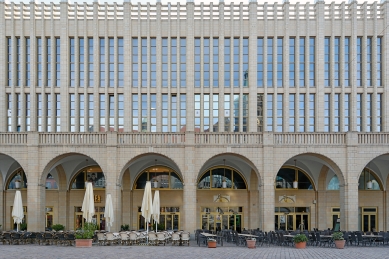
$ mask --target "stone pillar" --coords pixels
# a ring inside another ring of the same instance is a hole
[[[196,207],[197,205],[197,175],[196,166],[195,147],[191,144],[194,144],[194,139],[195,135],[194,132],[187,132],[185,137],[187,144],[185,148],[185,166],[183,174],[184,175],[183,198],[183,207],[182,209],[183,215],[181,228],[192,233],[196,229],[197,215]]]
[[[58,193],[58,219],[57,223],[56,221],[52,222],[55,224],[61,224],[65,226],[65,229],[70,229],[69,227],[71,226],[67,225],[68,210],[67,201],[68,197],[66,189],[62,190],[59,190]]]
[[[266,132],[263,136],[264,149],[263,152],[263,166],[262,170],[263,174],[262,181],[260,185],[260,195],[259,199],[261,202],[261,229],[264,231],[269,231],[274,230],[274,213],[275,199],[274,180],[273,173],[274,175],[273,160],[273,134],[270,132]]]

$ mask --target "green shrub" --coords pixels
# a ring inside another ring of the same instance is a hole
[[[308,239],[305,234],[298,234],[294,236],[293,239],[294,243],[307,242],[308,240]]]
[[[341,232],[335,232],[332,234],[332,238],[335,240],[344,240],[343,235],[343,233]]]
[[[80,230],[76,231],[75,236],[76,239],[92,239],[94,236],[95,232],[97,229],[97,224],[84,222],[84,227]]]
[[[23,231],[27,230],[27,223],[21,223],[19,227],[21,231]]]
[[[55,224],[54,226],[53,224],[51,228],[56,231],[60,231],[65,229],[65,226],[61,224]]]
[[[129,231],[129,224],[125,224],[121,225],[121,230],[124,231]]]

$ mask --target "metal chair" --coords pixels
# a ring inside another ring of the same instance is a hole
[[[181,241],[182,245],[187,244],[189,247],[190,235],[188,232],[183,232],[181,235]]]

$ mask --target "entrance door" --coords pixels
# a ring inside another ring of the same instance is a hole
[[[105,230],[105,220],[104,215],[105,207],[95,207],[95,214],[92,219],[92,223],[97,224],[99,230]],[[81,207],[75,207],[75,221],[74,226],[75,230],[83,228],[85,221],[84,217],[83,219],[83,214],[81,210]]]
[[[363,232],[372,231],[378,231],[378,225],[377,208],[375,207],[371,208],[373,207],[367,208],[369,207],[365,207],[363,208],[362,209],[362,230]]]
[[[153,221],[149,226],[149,230],[153,230],[158,229],[159,231],[166,230],[179,230],[180,228],[180,208],[178,207],[160,207],[160,215],[158,227]],[[143,216],[141,214],[141,207],[139,207],[138,210],[138,229],[146,229],[145,220]]]
[[[277,207],[275,215],[275,230],[285,230],[289,231],[298,230],[310,230],[310,215],[308,207]]]

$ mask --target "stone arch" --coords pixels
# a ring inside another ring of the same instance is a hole
[[[130,181],[131,191],[133,188],[134,182],[140,172],[149,167],[154,165],[155,158],[158,160],[156,164],[163,165],[169,167],[177,173],[185,184],[185,176],[179,166],[177,162],[171,157],[161,153],[153,152],[148,153],[144,153],[136,156],[127,161],[125,165],[123,165],[121,170],[118,176],[116,184],[123,188],[122,183],[124,173],[127,171],[130,173]],[[130,167],[134,166],[138,163],[143,161],[145,162],[140,166],[136,167],[135,172],[137,173],[133,174],[131,172]]]
[[[373,173],[375,175],[379,182],[379,184],[383,191],[387,190],[387,186],[385,183],[385,179],[389,179],[389,174],[386,170],[389,163],[389,153],[384,153],[380,154],[375,154],[366,158],[367,157],[362,157],[364,158],[359,160],[361,166],[358,170],[356,176],[356,181],[359,182],[359,179],[364,169],[365,168],[369,168]]]

